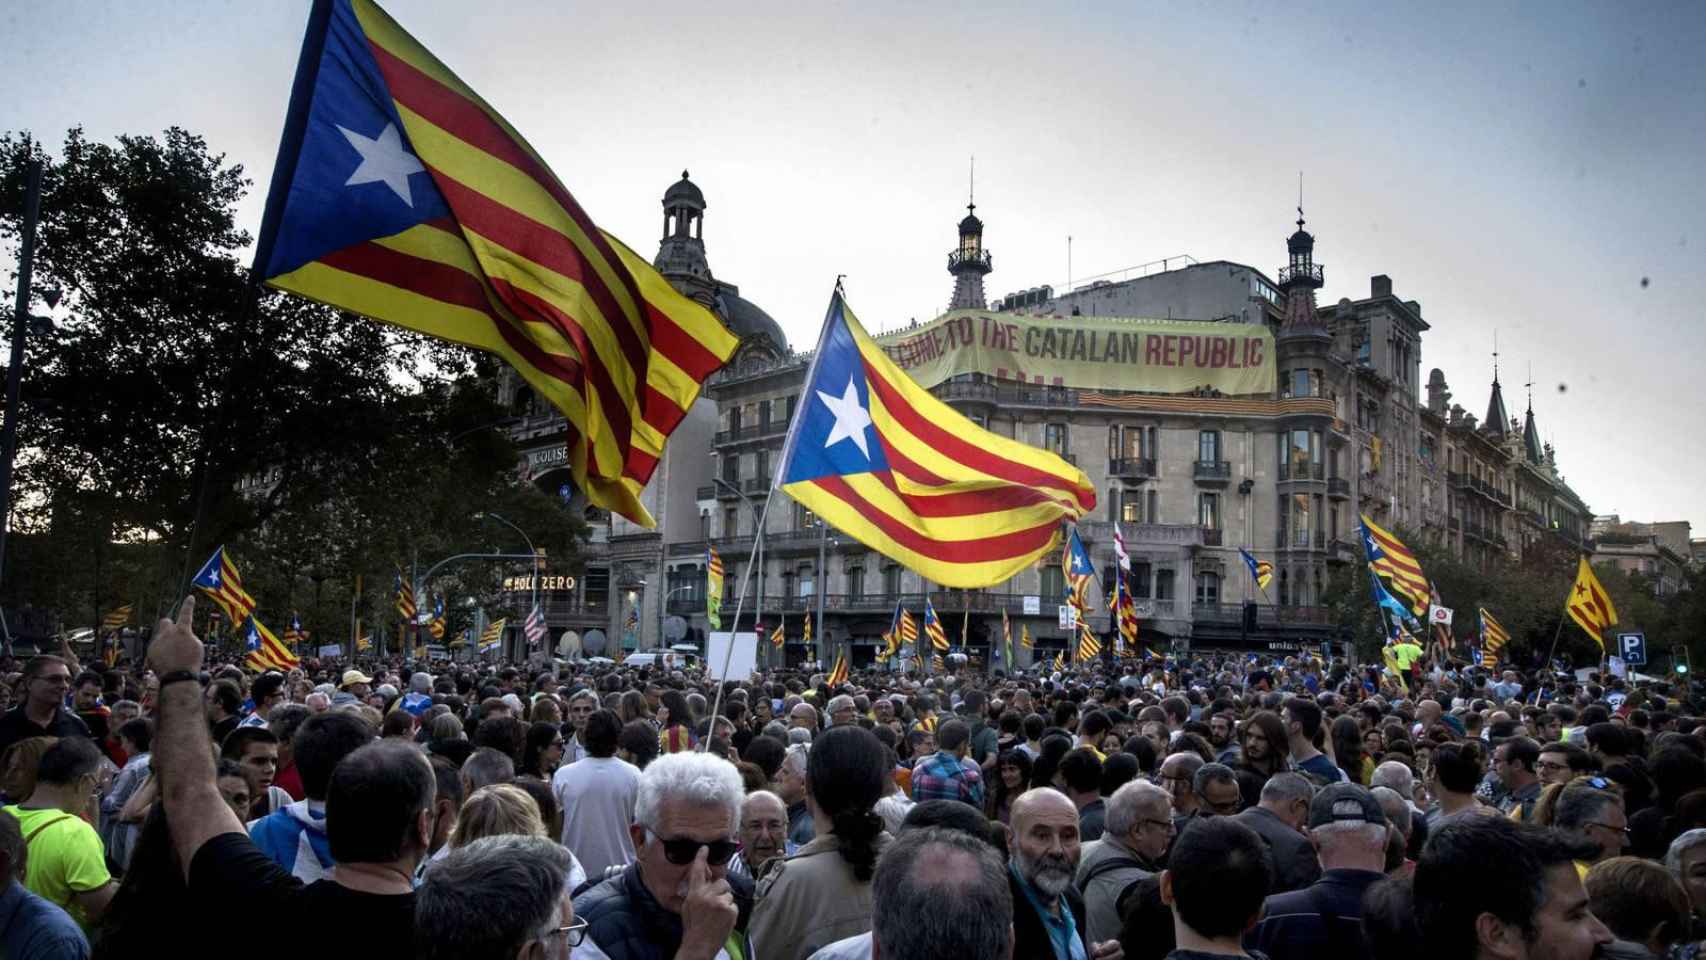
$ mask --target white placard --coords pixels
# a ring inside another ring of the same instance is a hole
[[[333,658],[342,656],[342,649],[341,645],[324,645],[319,647],[317,655],[323,658]]]
[[[1058,625],[1060,630],[1069,631],[1075,629],[1077,622],[1075,608],[1067,603],[1058,607]]]
[[[731,634],[727,632],[713,632],[708,634],[705,659],[708,677],[718,680],[730,679],[747,680],[756,669],[757,634],[749,631],[732,634],[733,647],[730,651]],[[728,658],[727,675],[723,673],[725,658]]]
[[[1450,627],[1453,622],[1453,610],[1437,605],[1430,605],[1428,615],[1429,624],[1439,625]]]
[[[1040,596],[1027,595],[1023,597],[1023,613],[1027,615],[1040,615]]]

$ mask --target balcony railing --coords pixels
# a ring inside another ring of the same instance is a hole
[[[1155,461],[1150,458],[1116,458],[1109,460],[1108,471],[1108,477],[1113,478],[1132,480],[1147,480],[1156,476]]]
[[[1296,551],[1326,551],[1326,534],[1322,531],[1315,531],[1311,534],[1307,533],[1299,536],[1292,536],[1288,538],[1288,531],[1282,528],[1277,531],[1275,540],[1277,549]]]
[[[1320,481],[1325,479],[1325,462],[1294,462],[1287,460],[1280,460],[1278,479],[1282,481]]]
[[[789,421],[782,419],[776,419],[768,422],[732,429],[716,431],[714,443],[721,444],[747,441],[785,433]]]
[[[709,486],[701,486],[696,488],[696,500],[709,500],[716,499],[717,489],[714,484]]]
[[[1286,606],[1264,603],[1257,603],[1257,621],[1259,625],[1288,624],[1293,623],[1326,625],[1332,623],[1332,609],[1327,607],[1307,606]],[[1225,603],[1213,604],[1199,603],[1192,606],[1192,616],[1195,621],[1213,623],[1240,623],[1243,616],[1243,605]]]
[[[979,250],[969,253],[956,250],[951,252],[948,257],[948,269],[952,271],[964,267],[979,269],[983,272],[989,272],[992,268],[992,256],[987,250]]]
[[[1333,497],[1340,498],[1348,498],[1352,492],[1348,480],[1338,477],[1332,477],[1328,479],[1328,494]]]
[[[1123,538],[1128,548],[1135,544],[1198,546],[1203,545],[1202,535],[1203,527],[1197,525],[1169,524],[1149,524],[1130,522],[1120,522],[1120,528]],[[1112,541],[1114,523],[1106,521],[1078,523],[1080,536],[1090,543]]]
[[[1202,541],[1205,546],[1219,547],[1223,545],[1224,531],[1220,529],[1205,526],[1202,530]]]
[[[1229,481],[1231,474],[1231,465],[1228,461],[1220,460],[1199,460],[1193,462],[1193,471],[1195,479],[1200,482],[1209,482],[1224,483]]]
[[[763,478],[756,477],[752,478],[747,478],[742,485],[744,493],[751,494],[763,494],[768,492],[772,482],[771,478]]]
[[[1324,268],[1322,264],[1316,264],[1310,263],[1297,266],[1289,266],[1281,268],[1277,275],[1277,281],[1282,286],[1295,281],[1306,281],[1318,286],[1324,285]]]

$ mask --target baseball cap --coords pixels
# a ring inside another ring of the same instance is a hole
[[[360,683],[365,684],[372,684],[372,679],[358,670],[352,669],[342,673],[340,688],[346,688],[352,684]]]
[[[1310,805],[1308,827],[1314,828],[1337,822],[1365,822],[1385,826],[1388,822],[1379,804],[1370,791],[1357,784],[1339,782],[1328,785],[1316,793]]]

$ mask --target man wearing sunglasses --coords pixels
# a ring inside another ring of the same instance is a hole
[[[1553,827],[1582,838],[1586,848],[1597,850],[1597,854],[1589,859],[1578,859],[1575,864],[1579,874],[1584,877],[1592,864],[1620,856],[1629,844],[1629,830],[1622,799],[1611,780],[1597,776],[1578,778],[1563,788],[1554,810]]]
[[[43,655],[32,658],[26,663],[23,673],[24,699],[0,718],[0,756],[12,745],[24,739],[46,736],[60,738],[70,736],[92,737],[88,726],[63,704],[72,679],[71,670],[64,659],[53,655]]]
[[[735,960],[753,957],[745,931],[752,900],[751,880],[726,873],[735,851],[743,784],[736,767],[720,757],[693,751],[661,756],[642,771],[631,829],[636,859],[623,871],[580,893],[574,900],[574,912],[586,920],[589,944],[611,960],[712,960],[722,953]]]

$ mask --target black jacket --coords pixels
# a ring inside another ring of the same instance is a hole
[[[1385,877],[1381,872],[1352,869],[1327,870],[1318,882],[1304,889],[1270,896],[1265,901],[1263,919],[1245,937],[1245,947],[1262,950],[1274,959],[1367,956],[1361,935],[1362,899],[1368,888]]]
[[[575,914],[587,922],[587,934],[611,960],[671,960],[680,948],[684,925],[680,916],[665,909],[651,894],[640,877],[638,864],[631,864],[618,874],[583,890],[573,898]],[[736,930],[744,934],[751,913],[753,886],[748,878],[730,875],[726,877],[739,909]]]
[[[1255,831],[1269,849],[1274,869],[1275,882],[1271,894],[1278,894],[1303,889],[1320,878],[1322,871],[1317,854],[1309,839],[1267,809],[1257,806],[1245,810],[1236,815],[1234,819]]]
[[[1013,960],[1055,960],[1056,955],[1047,929],[1011,869],[1008,876],[1013,904]],[[1087,956],[1091,947],[1086,930],[1086,909],[1080,894],[1070,884],[1062,894],[1073,915],[1078,935],[1084,944]]]

